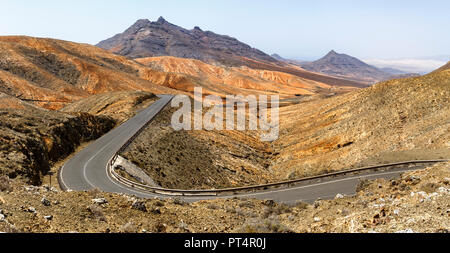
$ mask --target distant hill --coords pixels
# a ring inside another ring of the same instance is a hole
[[[221,35],[208,31],[204,31],[198,27],[190,30],[177,26],[168,22],[161,16],[156,22],[152,22],[146,19],[139,20],[124,32],[104,41],[100,42],[97,46],[115,53],[132,58],[141,58],[159,56],[170,56],[195,59],[210,63],[219,63],[232,66],[243,65],[242,61],[242,57],[265,62],[278,63],[277,60],[261,51],[241,42],[234,38],[225,35]]]
[[[298,76],[298,77],[335,86],[364,87],[366,83],[331,76],[322,74],[313,73],[300,68],[298,63],[280,60],[278,56],[273,57],[238,40],[229,36],[216,34],[210,31],[204,31],[198,27],[190,30],[172,24],[161,17],[154,23],[146,19],[139,20],[125,31],[96,45],[113,53],[129,57],[134,59],[163,56],[171,56],[179,58],[183,58],[199,60],[209,64],[230,67],[235,67],[246,66],[255,69],[283,72]]]
[[[373,66],[369,65],[354,57],[344,54],[340,54],[332,50],[327,55],[320,59],[316,61],[302,64],[302,68],[311,71],[325,74],[333,76],[352,80],[369,84],[375,83],[379,81],[389,79],[390,76],[394,75],[393,73],[389,73],[381,70]]]
[[[309,62],[296,60],[284,58],[277,54],[272,54],[271,56],[276,59],[280,61],[288,63],[293,65],[300,66],[303,64],[305,64]]]

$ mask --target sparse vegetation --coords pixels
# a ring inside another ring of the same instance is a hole
[[[98,221],[102,221],[105,222],[107,221],[102,208],[99,206],[95,204],[92,204],[88,206],[87,209],[91,215],[92,218]]]
[[[10,185],[10,181],[9,177],[2,175],[0,175],[0,190],[1,192],[6,191],[10,191],[12,190],[12,186]]]

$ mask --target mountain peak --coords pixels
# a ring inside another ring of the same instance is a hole
[[[112,52],[133,58],[141,58],[155,56],[163,56],[168,55],[178,57],[195,59],[207,62],[218,62],[225,65],[235,65],[239,66],[243,64],[242,57],[261,61],[278,63],[276,60],[259,50],[252,48],[246,44],[228,36],[216,34],[212,32],[203,32],[200,27],[196,26],[191,31],[166,21],[162,16],[156,21],[148,23],[148,20],[140,20],[133,26],[123,33],[118,34],[111,38],[100,42],[97,45]],[[223,48],[227,48],[225,53]]]
[[[166,23],[168,22],[161,16],[160,16],[156,22],[157,23],[161,24]]]
[[[332,50],[326,55],[329,56],[334,56],[339,54],[335,51],[333,50]]]
[[[327,55],[320,59],[316,61],[305,64],[302,67],[307,70],[320,73],[343,78],[363,83],[370,84],[383,80],[391,76],[390,74],[385,72],[358,59],[349,55],[342,53],[340,54],[333,50],[331,50]]]
[[[145,25],[151,22],[147,19],[140,19],[138,20],[137,20],[133,26],[140,26]]]

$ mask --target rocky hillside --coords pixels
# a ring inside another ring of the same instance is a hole
[[[196,131],[175,131],[170,125],[172,113],[177,109],[168,107],[161,112],[152,122],[121,155],[126,158],[144,170],[153,180],[157,184],[165,188],[188,189],[206,189],[248,185],[271,182],[277,179],[272,176],[272,172],[267,169],[272,162],[273,151],[269,143],[264,143],[260,141],[258,132],[252,131],[208,131],[204,130]]]
[[[311,71],[325,74],[338,77],[352,80],[369,84],[375,83],[379,81],[385,80],[394,74],[389,73],[381,70],[373,66],[369,65],[354,57],[344,54],[340,54],[332,50],[327,55],[322,58],[318,60],[313,62],[307,63],[300,65],[305,69]]]
[[[169,93],[175,91],[152,83],[139,77],[139,70],[143,67],[138,64],[123,57],[112,54],[93,46],[51,39],[45,39],[26,37],[0,37],[0,92],[34,103],[42,107],[53,109],[59,109],[72,102],[91,95],[110,91],[141,90],[156,93]]]
[[[162,85],[166,85],[171,88],[188,92],[192,92],[195,86],[202,87],[205,93],[215,94],[221,96],[225,94],[278,94],[282,97],[289,97],[297,94],[310,95],[320,93],[342,92],[347,90],[341,87],[335,87],[319,82],[299,77],[294,75],[276,71],[262,70],[253,69],[245,67],[220,67],[208,64],[198,60],[178,58],[174,57],[152,57],[136,59],[137,62],[149,67],[142,75],[142,77],[149,80],[154,83]],[[182,79],[177,82],[172,82],[167,84],[168,75],[176,76]]]
[[[154,101],[158,100],[158,97],[151,93],[139,91],[119,91],[115,92],[109,92],[91,96],[87,98],[77,101],[61,109],[60,111],[68,113],[76,113],[80,112],[87,113],[94,115],[102,115],[111,117],[119,124],[131,118],[140,110],[146,108],[151,105]]]
[[[115,126],[115,122],[111,118],[104,116],[95,116],[85,113],[81,113],[67,114],[43,109],[19,100],[3,93],[0,94],[0,175],[6,175],[11,178],[18,178],[32,184],[40,184],[43,175],[47,173],[53,163],[71,154],[80,143],[95,139],[107,132]]]
[[[281,153],[271,169],[279,173],[281,177],[297,177],[357,166],[405,160],[450,158],[450,123],[449,119],[450,111],[450,69],[444,69],[421,77],[398,79],[380,83],[362,90],[330,98],[302,103],[298,105],[282,108],[280,113],[281,123],[280,138],[275,144],[275,150]]]
[[[164,18],[160,17],[155,23],[145,19],[139,20],[124,32],[104,41],[100,42],[97,46],[118,54],[134,58],[140,58],[158,56],[171,56],[201,60],[208,63],[220,63],[226,65],[242,65],[242,57],[258,60],[276,63],[278,61],[259,50],[250,47],[234,38],[223,35],[219,35],[209,31],[204,31],[197,27],[191,30],[186,29],[167,22]]]

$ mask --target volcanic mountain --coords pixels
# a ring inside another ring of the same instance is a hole
[[[241,57],[262,61],[277,63],[277,60],[257,49],[252,48],[248,45],[241,42],[234,38],[224,35],[219,35],[209,31],[204,31],[197,27],[191,30],[188,30],[170,23],[166,21],[162,16],[156,22],[152,22],[146,19],[139,20],[124,32],[104,41],[100,42],[97,46],[111,51],[112,52],[132,58],[138,58],[158,56],[171,56],[196,59],[209,63],[220,63],[226,65],[242,65]]]
[[[156,22],[152,22],[146,19],[139,20],[124,32],[101,42],[97,46],[113,53],[136,59],[161,56],[173,56],[179,58],[186,58],[199,60],[209,64],[228,67],[235,67],[246,66],[255,69],[267,70],[288,73],[302,78],[335,86],[347,86],[360,87],[365,86],[366,83],[331,76],[324,74],[313,73],[289,62],[279,60],[234,38],[224,35],[219,35],[210,31],[204,31],[197,27],[191,30],[186,29],[172,24],[161,17]]]
[[[388,79],[392,74],[381,70],[373,66],[369,65],[354,57],[344,54],[340,54],[332,50],[327,55],[320,59],[316,61],[304,64],[302,64],[302,68],[311,71],[325,74],[341,78],[348,79],[369,84]]]
[[[247,67],[226,67],[208,64],[198,60],[172,57],[167,56],[137,59],[133,60],[90,45],[58,40],[16,36],[14,37],[0,37],[0,91],[11,96],[48,109],[60,109],[71,103],[94,95],[118,91],[142,91],[157,94],[175,94],[180,93],[191,94],[195,87],[203,87],[204,92],[221,96],[232,94],[278,94],[282,97],[291,97],[295,95],[311,95],[321,93],[341,93],[347,91],[347,87],[333,87],[324,83],[277,71],[251,69]]]

